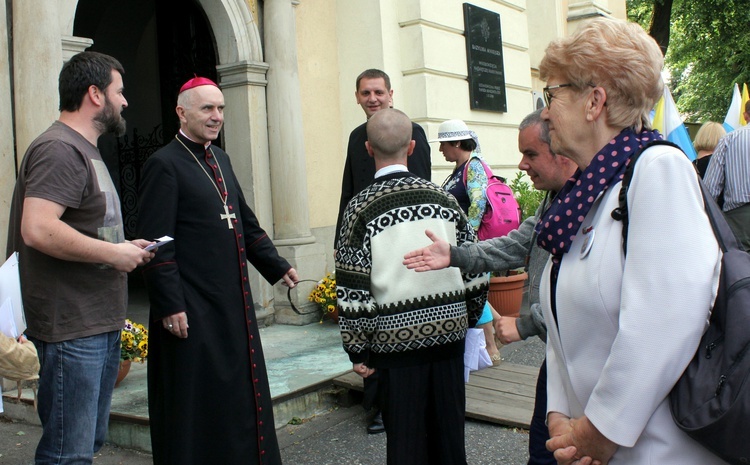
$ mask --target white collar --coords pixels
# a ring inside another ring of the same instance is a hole
[[[181,128],[179,129],[179,133],[192,142],[199,144],[199,143],[195,141],[185,134]],[[211,145],[211,141],[210,141],[203,145],[206,150]]]
[[[408,172],[407,166],[400,164],[393,164],[382,168],[376,172],[374,178],[376,179],[383,176],[393,173],[400,172]]]

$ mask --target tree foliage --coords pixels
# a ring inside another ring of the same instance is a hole
[[[671,78],[670,88],[680,111],[691,122],[717,121],[722,123],[730,103],[734,84],[750,83],[750,36],[746,33],[750,22],[750,0],[627,0],[628,15],[631,20],[640,23],[660,44],[666,52],[665,62]],[[663,13],[668,3],[672,3],[671,8],[670,26],[664,43],[663,17],[659,31],[657,21],[652,21],[655,11]]]

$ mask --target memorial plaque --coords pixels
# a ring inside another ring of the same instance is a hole
[[[469,88],[470,92],[470,108],[474,109],[501,112],[506,112],[507,108],[505,87],[500,16],[498,13],[484,9],[468,3],[463,3]]]

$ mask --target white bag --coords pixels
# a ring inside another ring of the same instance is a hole
[[[486,343],[484,335],[484,331],[480,328],[469,328],[466,335],[465,344],[464,364],[465,382],[468,383],[470,372],[479,370],[493,366],[492,361],[486,349]]]

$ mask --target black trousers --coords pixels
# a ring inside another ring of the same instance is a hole
[[[450,359],[408,367],[380,369],[378,384],[378,402],[380,406],[387,435],[387,465],[466,465],[466,456],[464,430],[465,424],[465,386],[463,377],[464,365],[462,355]]]
[[[552,453],[546,449],[546,441],[550,439],[549,431],[546,422],[547,398],[547,379],[546,358],[540,368],[536,389],[536,394],[533,415],[530,426],[529,439],[529,457],[528,465],[556,465],[557,463]]]
[[[373,374],[363,380],[364,382],[363,389],[364,387],[364,392],[362,405],[365,410],[370,410],[372,407],[379,411],[379,407],[377,399],[377,388],[378,384],[379,370],[376,370]]]

